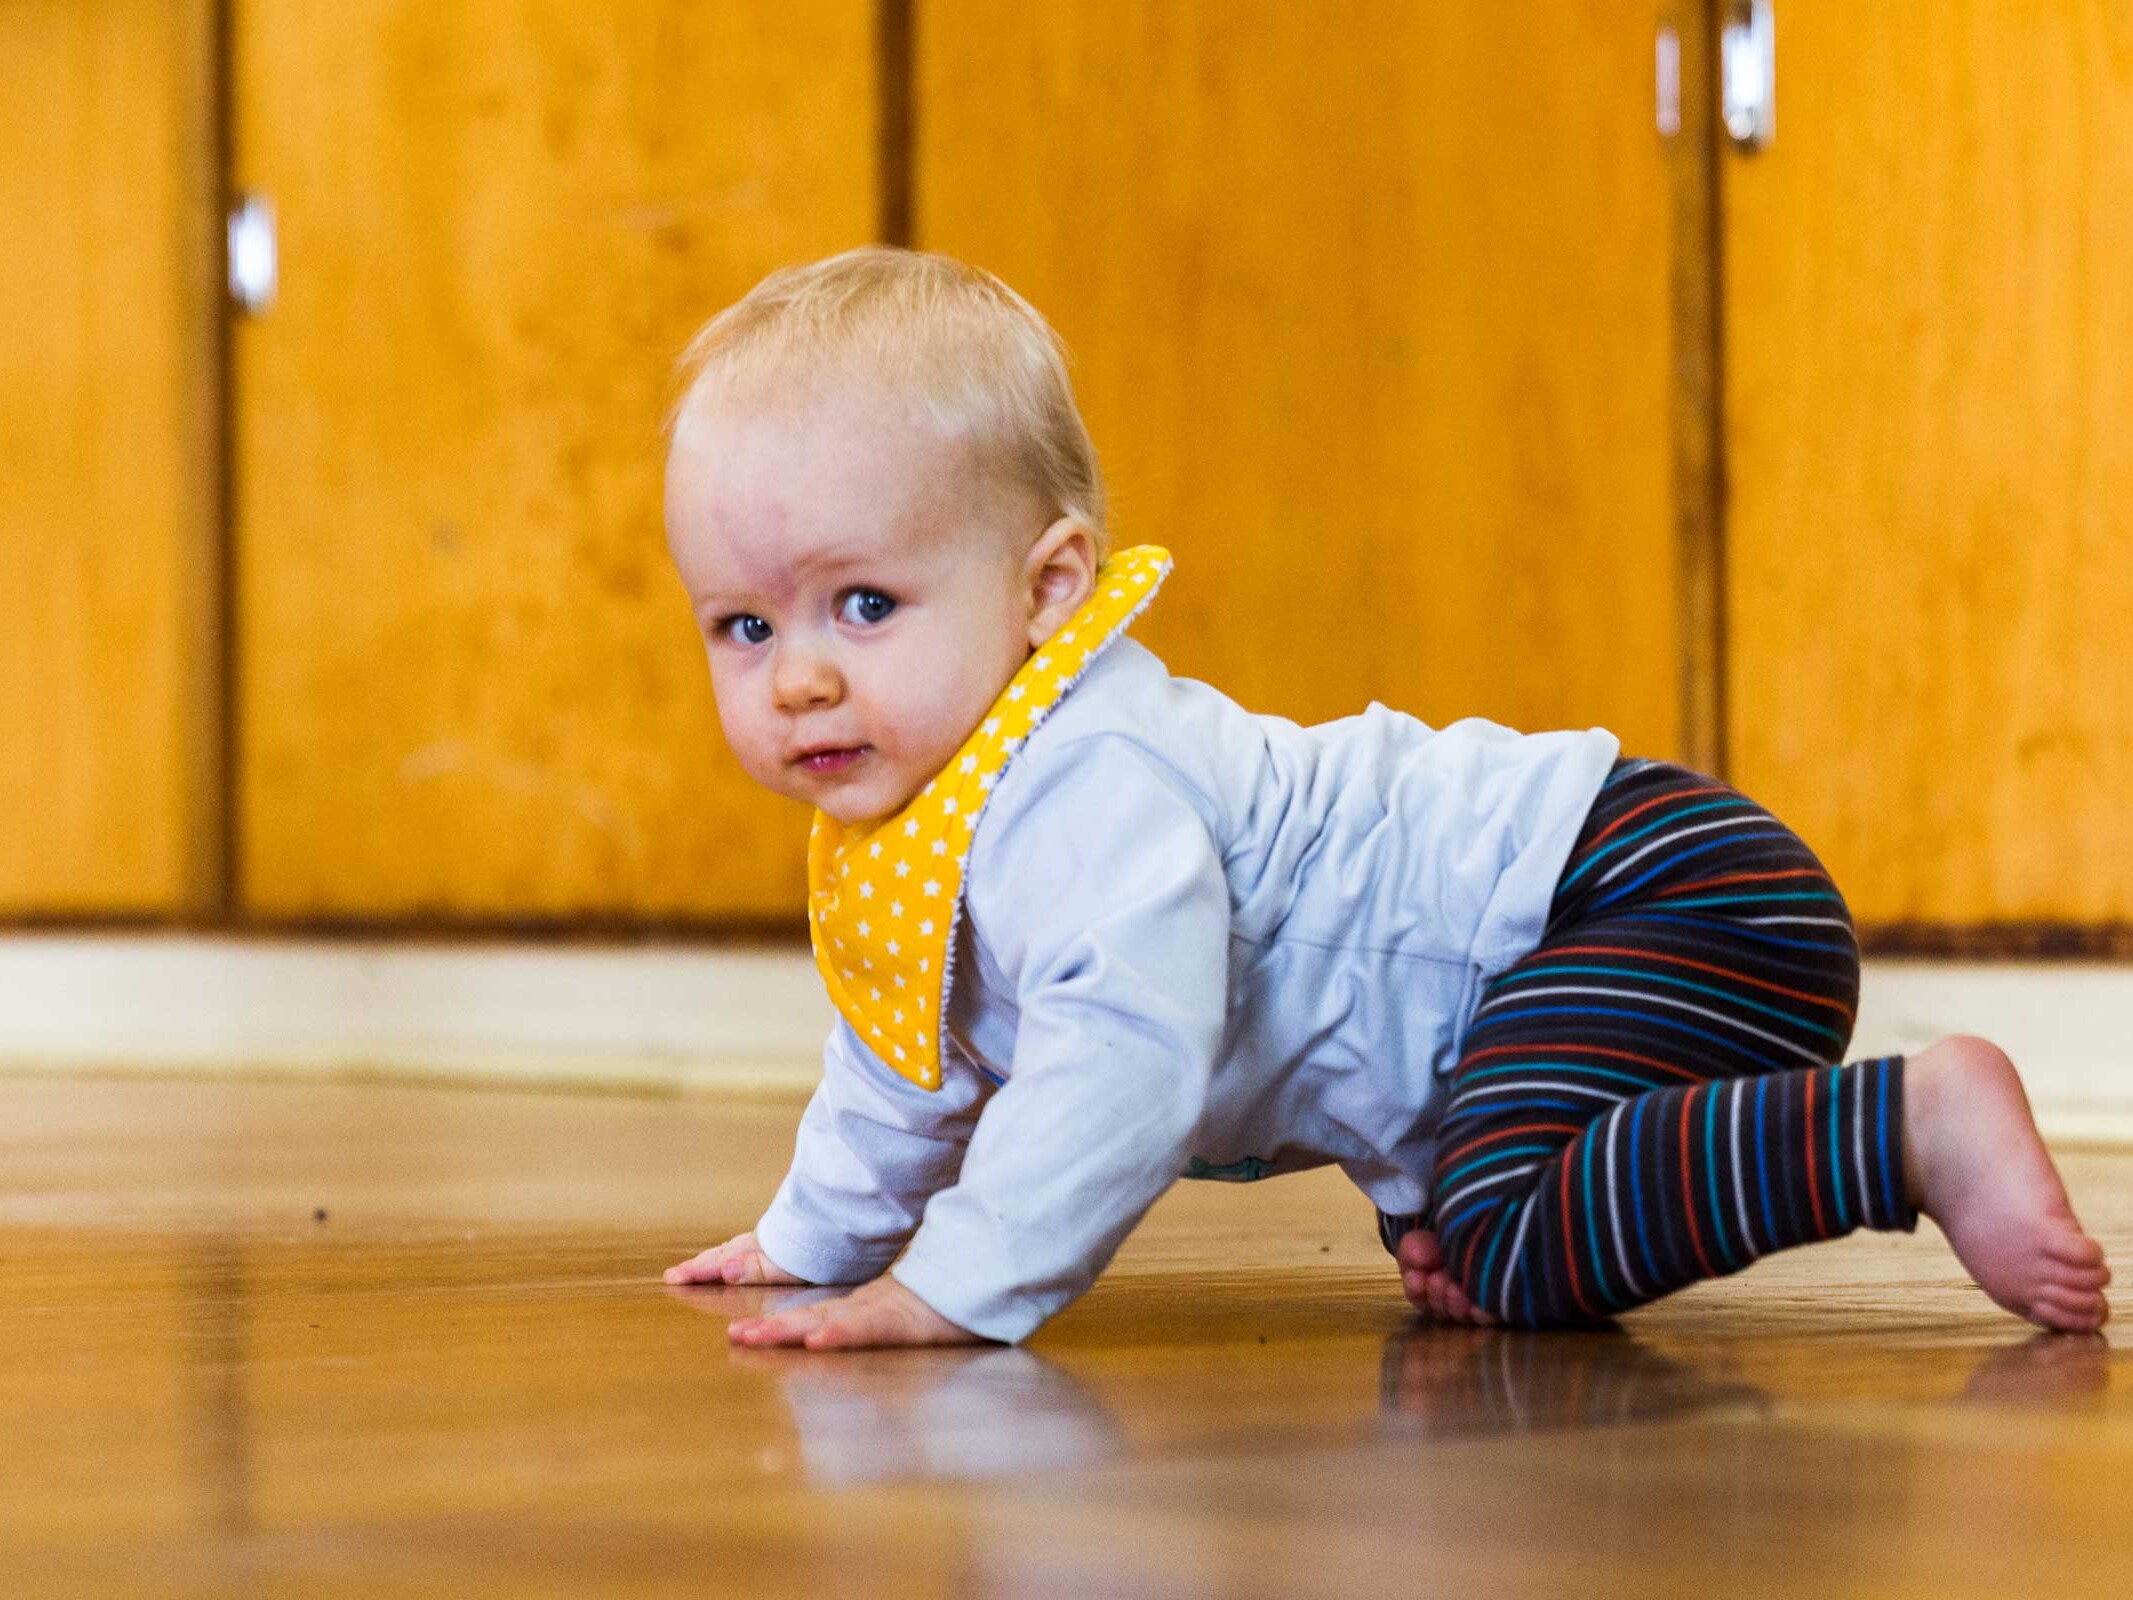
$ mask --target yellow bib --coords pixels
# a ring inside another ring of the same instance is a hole
[[[986,800],[1006,765],[1049,711],[1068,693],[1100,651],[1123,632],[1153,598],[1173,564],[1167,549],[1139,545],[1115,554],[1100,566],[1091,598],[1029,657],[950,762],[898,814],[852,829],[817,810],[809,840],[810,933],[815,960],[834,1004],[864,1042],[893,1070],[930,1091],[940,1086],[939,1020],[947,1014],[955,929],[962,896],[964,865]]]

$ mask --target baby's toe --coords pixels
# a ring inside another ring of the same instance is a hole
[[[2107,1305],[2100,1293],[2048,1286],[2039,1291],[2032,1308],[2051,1325],[2065,1331],[2087,1332],[2099,1327],[2107,1314]]]
[[[2052,1262],[2071,1267],[2107,1267],[2103,1249],[2098,1241],[2077,1229],[2054,1229],[2045,1240],[2042,1253]]]
[[[1435,1235],[1426,1230],[1416,1229],[1402,1235],[1396,1246],[1396,1258],[1403,1267],[1425,1272],[1436,1271],[1441,1265],[1441,1254]]]
[[[2102,1266],[2078,1267],[2048,1264],[2045,1279],[2046,1284],[2060,1288],[2085,1292],[2098,1292],[2108,1286],[2110,1279],[2108,1269]]]

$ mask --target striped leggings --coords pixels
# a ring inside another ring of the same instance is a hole
[[[1851,1034],[1860,978],[1857,946],[1847,907],[1820,862],[1795,834],[1733,788],[1666,762],[1623,759],[1610,772],[1563,870],[1539,946],[1491,980],[1453,1070],[1438,1140],[1431,1208],[1423,1217],[1379,1217],[1388,1249],[1413,1225],[1436,1231],[1447,1269],[1475,1304],[1516,1326],[1588,1325],[1697,1281],[1730,1274],[1773,1250],[1869,1228],[1914,1228],[1902,1170],[1902,1057],[1839,1064]]]

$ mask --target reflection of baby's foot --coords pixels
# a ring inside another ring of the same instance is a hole
[[[1997,1350],[1976,1369],[1964,1388],[1963,1399],[1989,1404],[2038,1406],[2080,1401],[2102,1395],[2109,1383],[2110,1345],[2099,1335],[2064,1337],[2040,1332],[2023,1342]]]
[[[1997,1304],[2048,1329],[2081,1333],[2098,1329],[2109,1315],[2103,1289],[2111,1279],[2102,1248],[2082,1230],[2039,1134],[2015,1068],[2004,1052],[1984,1039],[1958,1034],[1910,1057],[1904,1065],[1905,1158],[1909,1198],[1938,1224],[1966,1270]]]
[[[1381,1363],[1380,1397],[1385,1410],[1412,1413],[1459,1414],[1484,1410],[1479,1362],[1501,1336],[1477,1329],[1425,1328],[1401,1331],[1388,1339]]]

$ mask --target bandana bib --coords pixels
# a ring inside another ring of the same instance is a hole
[[[892,1069],[928,1091],[940,1087],[939,1021],[947,1014],[955,928],[962,898],[964,867],[986,800],[1006,765],[1049,711],[1065,697],[1097,655],[1144,610],[1174,565],[1167,549],[1140,545],[1115,554],[1098,567],[1093,594],[1023,665],[956,754],[900,812],[852,829],[817,810],[809,839],[809,925],[814,956],[831,1000],[863,1041]]]

